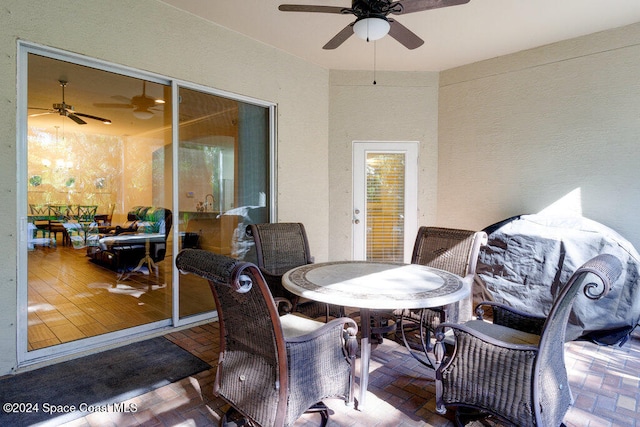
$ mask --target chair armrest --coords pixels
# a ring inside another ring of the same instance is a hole
[[[482,320],[486,309],[490,308],[492,312],[493,323],[515,329],[525,332],[540,335],[542,332],[546,318],[545,316],[533,315],[498,302],[482,301],[476,307],[475,312],[479,320]]]
[[[287,343],[306,342],[315,339],[319,336],[325,335],[330,331],[339,327],[343,329],[346,329],[349,335],[355,337],[358,331],[357,323],[352,319],[348,317],[342,317],[340,318],[334,319],[326,323],[316,322],[323,326],[321,326],[307,334],[294,337],[286,338]]]

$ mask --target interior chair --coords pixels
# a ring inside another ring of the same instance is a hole
[[[307,410],[320,411],[324,426],[329,415],[326,406],[319,404],[324,398],[337,397],[344,398],[348,406],[353,404],[357,325],[350,318],[340,318],[324,323],[293,314],[279,315],[276,303],[257,265],[199,249],[184,249],[176,257],[176,267],[183,273],[192,273],[207,279],[214,297],[219,320],[220,348],[214,391],[251,422],[261,426],[290,426]],[[277,301],[289,301],[281,298]]]
[[[273,296],[287,298],[292,304],[292,309],[313,318],[332,315],[339,318],[343,311],[338,307],[305,300],[287,290],[282,284],[282,277],[287,271],[300,266],[313,263],[306,232],[303,223],[262,223],[260,224],[249,224],[245,233],[254,239],[257,265],[265,279]]]
[[[57,241],[57,233],[62,233],[63,239],[62,237],[63,244],[66,244],[69,240],[63,224],[69,220],[70,216],[70,207],[67,205],[42,205],[30,204],[30,214],[36,218],[33,222],[38,228],[47,230],[53,235],[53,239]]]
[[[52,215],[53,215],[51,207],[49,205],[45,205],[29,204],[30,215],[32,218],[31,222],[39,229],[43,229],[51,232],[50,228]]]
[[[108,229],[112,225],[112,221],[113,213],[115,209],[115,203],[109,203],[106,212],[102,214],[97,214],[93,216],[101,232]]]
[[[77,207],[76,220],[80,223],[90,223],[95,222],[95,216],[97,211],[98,205],[78,205]]]
[[[51,233],[53,234],[53,238],[57,241],[57,234],[60,233],[62,234],[63,245],[67,243],[67,238],[66,231],[63,224],[69,219],[71,206],[67,205],[62,205],[50,205],[50,213],[52,216],[50,222],[49,228]]]
[[[608,254],[601,254],[590,260],[577,269],[556,297],[550,312],[546,318],[528,314],[498,303],[482,302],[477,309],[478,319],[461,324],[443,323],[437,327],[436,363],[436,408],[439,413],[444,414],[448,406],[458,407],[456,414],[457,425],[464,425],[471,418],[469,409],[479,411],[481,416],[490,415],[505,423],[519,427],[536,426],[559,426],[573,401],[568,381],[564,358],[565,331],[574,301],[583,297],[586,301],[599,299],[606,295],[621,273],[622,265],[616,257]],[[482,315],[487,308],[493,309],[493,324],[482,319]],[[445,345],[450,338],[446,331],[453,331],[453,343]]]
[[[55,241],[51,238],[49,230],[45,229],[39,228],[30,221],[27,225],[28,228],[27,231],[28,240],[27,238],[27,246],[28,250],[33,250],[37,246],[56,246]]]
[[[97,209],[97,205],[79,205],[74,208],[76,209],[68,208],[69,213],[66,219],[62,224],[64,231],[64,243],[72,245],[75,248],[84,248],[87,244],[88,234],[97,234],[97,225],[95,222],[95,216]]]

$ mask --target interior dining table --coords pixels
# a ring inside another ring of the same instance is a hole
[[[304,265],[293,269],[285,273],[282,280],[283,286],[293,293],[301,297],[338,306],[359,308],[361,319],[361,350],[360,393],[358,401],[358,409],[362,410],[366,404],[371,350],[371,330],[370,309],[417,309],[443,306],[462,300],[470,295],[470,285],[459,276],[442,270],[415,264],[409,264],[363,261],[339,261]]]

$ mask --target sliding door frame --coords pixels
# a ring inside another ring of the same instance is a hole
[[[269,112],[269,169],[270,173],[269,194],[270,218],[276,218],[276,173],[277,169],[276,160],[276,107],[274,103],[219,90],[140,70],[29,42],[18,41],[17,58],[17,109],[16,122],[17,182],[16,191],[17,255],[17,358],[19,368],[76,354],[94,352],[98,349],[114,347],[145,338],[164,334],[175,328],[206,321],[217,320],[216,310],[180,319],[179,313],[179,270],[172,268],[172,297],[171,316],[167,319],[117,331],[30,351],[28,351],[28,278],[27,251],[27,197],[28,177],[27,162],[28,150],[27,138],[28,58],[30,53],[94,68],[101,70],[171,86],[172,94],[172,149],[174,162],[172,166],[172,212],[179,212],[178,199],[178,130],[179,106],[177,94],[180,87],[194,89],[215,95],[268,108]],[[171,231],[173,242],[172,259],[166,261],[174,263],[179,249],[179,227],[174,226]]]

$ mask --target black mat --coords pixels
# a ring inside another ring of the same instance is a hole
[[[159,337],[115,349],[23,373],[0,380],[0,402],[4,406],[0,411],[0,426],[31,426],[41,423],[48,425],[57,425],[86,415],[92,412],[134,412],[140,408],[129,407],[122,402],[126,400],[210,368],[210,365],[163,337]],[[56,414],[50,414],[52,409],[61,410]],[[72,410],[64,405],[74,406],[76,410]]]

